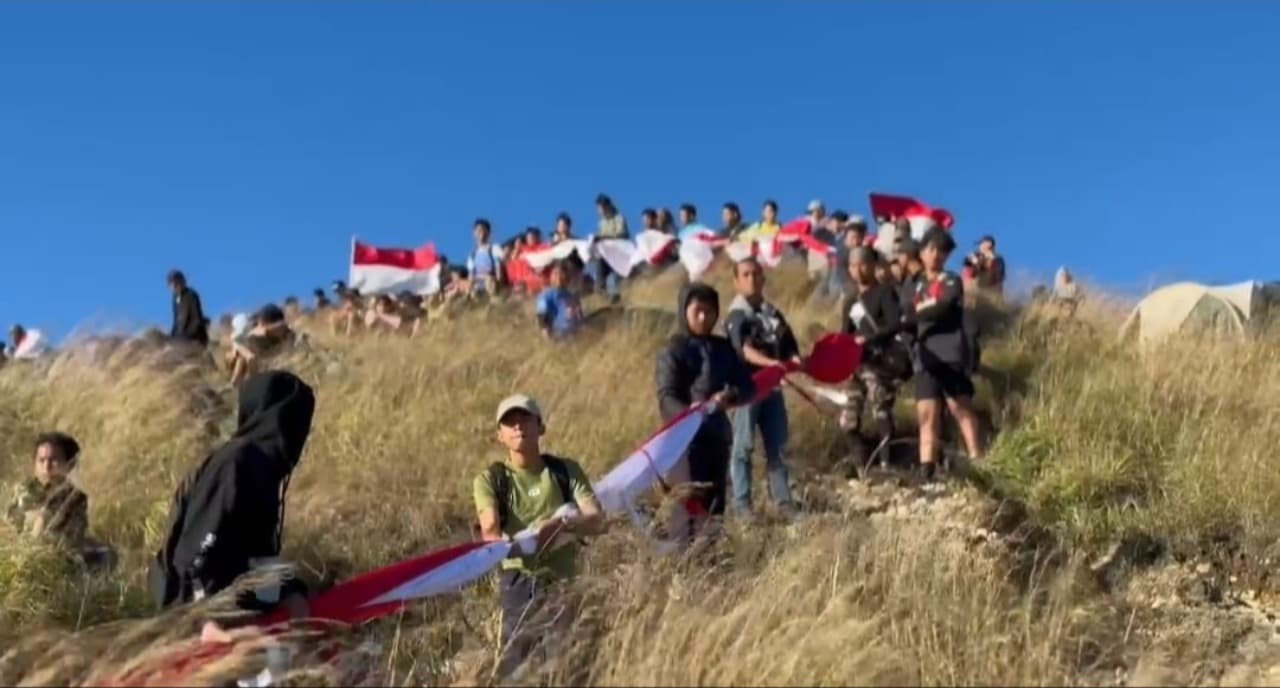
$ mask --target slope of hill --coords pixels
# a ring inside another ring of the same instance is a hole
[[[1276,582],[1268,576],[1280,527],[1280,475],[1267,464],[1280,433],[1273,411],[1280,399],[1280,361],[1271,342],[1183,342],[1146,357],[1115,345],[1107,313],[1087,313],[1071,324],[1018,313],[988,346],[980,395],[985,414],[998,430],[990,462],[938,492],[894,484],[850,487],[831,470],[841,444],[834,423],[792,396],[792,461],[810,515],[797,523],[730,524],[730,537],[699,562],[663,560],[625,523],[586,551],[586,573],[568,594],[582,614],[541,667],[552,684],[1049,684],[1119,682],[1254,682],[1272,679],[1266,610]],[[578,340],[561,347],[544,342],[515,308],[497,307],[430,324],[418,340],[317,338],[317,350],[286,362],[318,389],[314,431],[289,493],[286,554],[321,585],[471,536],[470,478],[498,455],[490,420],[494,402],[517,389],[537,396],[548,413],[550,451],[581,459],[591,475],[601,475],[658,424],[652,386],[654,353],[667,334],[677,277],[670,273],[635,285],[627,296],[631,312],[610,314]],[[112,575],[87,577],[52,551],[0,536],[0,671],[0,683],[64,684],[125,666],[193,634],[196,618],[187,609],[152,620],[143,577],[175,484],[226,428],[230,396],[210,372],[153,366],[146,351],[120,349],[101,360],[67,355],[43,366],[0,370],[0,456],[5,480],[29,471],[30,442],[39,431],[57,426],[80,438],[93,535],[116,545],[122,562]],[[399,685],[487,681],[497,617],[489,585],[477,585],[455,596],[433,598],[343,639],[372,682]],[[834,308],[811,304],[803,275],[786,267],[772,274],[772,293],[801,333],[835,326]],[[257,672],[258,654],[245,650],[198,678],[211,683]],[[343,680],[317,664],[304,682]]]

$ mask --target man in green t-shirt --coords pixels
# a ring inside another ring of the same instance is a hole
[[[534,603],[545,604],[549,586],[575,575],[578,546],[575,536],[599,534],[604,528],[604,514],[579,463],[541,453],[540,442],[546,426],[536,401],[525,395],[514,395],[500,402],[496,414],[498,441],[507,452],[506,462],[495,463],[475,478],[473,490],[480,530],[485,540],[500,540],[532,528],[537,534],[537,551],[533,554],[519,554],[504,561],[499,585],[502,617],[500,676],[508,676],[524,659],[538,638],[536,633],[520,633],[522,621],[530,616]]]

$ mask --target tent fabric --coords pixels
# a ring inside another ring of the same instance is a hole
[[[1185,282],[1169,285],[1153,291],[1136,306],[1121,327],[1121,336],[1125,338],[1135,337],[1142,343],[1154,342],[1178,331],[1192,328],[1242,336],[1249,331],[1251,323],[1265,308],[1264,290],[1260,283],[1251,281],[1231,285],[1212,287],[1197,283]]]

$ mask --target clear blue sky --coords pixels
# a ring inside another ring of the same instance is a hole
[[[1139,290],[1151,280],[1274,278],[1279,239],[1269,213],[1280,185],[1280,2],[565,2],[0,3],[0,318],[63,335],[79,323],[169,323],[165,270],[180,266],[201,292],[211,316],[311,290],[345,274],[351,235],[379,244],[413,246],[431,238],[450,255],[461,255],[474,217],[489,216],[502,237],[534,222],[549,230],[556,211],[567,210],[586,228],[596,192],[609,191],[633,224],[642,207],[695,202],[709,219],[730,198],[754,215],[763,198],[777,198],[790,218],[811,198],[863,214],[869,189],[908,193],[954,211],[963,243],[992,231],[1014,269],[1049,274],[1060,263],[1118,289]]]

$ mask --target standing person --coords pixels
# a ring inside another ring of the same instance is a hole
[[[864,412],[869,406],[878,436],[877,448],[885,448],[894,433],[895,390],[899,380],[909,377],[911,364],[908,348],[896,337],[902,328],[902,316],[895,284],[877,280],[874,272],[879,260],[875,249],[859,246],[851,250],[847,269],[854,287],[841,306],[842,332],[853,335],[863,348],[862,362],[850,384],[850,403],[840,414],[840,426],[849,436],[857,468],[867,464],[862,422]],[[885,450],[879,455],[881,465],[887,464],[888,454]]]
[[[170,338],[203,348],[208,345],[208,320],[204,314],[198,293],[188,285],[185,275],[180,270],[170,270],[167,276],[167,284],[174,296],[173,309],[173,319],[170,334]]]
[[[723,515],[726,506],[728,467],[733,440],[733,428],[726,411],[735,404],[750,401],[755,391],[750,372],[727,338],[715,335],[714,331],[719,315],[719,296],[715,289],[705,283],[691,282],[680,289],[677,306],[678,332],[657,355],[655,377],[659,411],[664,421],[669,421],[696,403],[707,401],[714,405],[688,447],[686,463],[681,465],[672,477],[672,483],[691,482],[710,484],[711,488],[698,494],[697,503],[701,511],[713,516]],[[688,518],[678,517],[672,528],[680,532],[671,534],[684,538],[688,535]]]
[[[865,243],[867,235],[866,221],[859,215],[850,216],[842,210],[831,215],[837,226],[834,242],[834,249],[831,254],[831,263],[826,284],[825,294],[829,297],[844,296],[853,285],[848,268],[851,251]]]
[[[778,219],[779,215],[779,208],[777,202],[773,200],[766,200],[762,206],[762,213],[761,218],[752,228],[752,232],[756,241],[773,239],[779,232],[781,227]]]
[[[968,338],[964,326],[963,287],[959,276],[945,269],[946,262],[956,245],[950,234],[938,228],[927,231],[921,243],[920,255],[924,270],[915,285],[911,317],[916,329],[915,393],[920,435],[920,466],[925,478],[930,481],[935,475],[941,420],[941,406],[943,401],[959,425],[969,456],[976,459],[982,456],[977,417],[972,408],[974,389],[969,373]]]
[[[726,202],[722,208],[722,217],[723,227],[721,231],[722,236],[732,241],[744,238],[746,233],[749,228],[743,221],[739,206],[733,202]]]
[[[1003,257],[996,253],[996,239],[990,235],[986,235],[979,240],[975,252],[966,258],[965,265],[972,268],[975,282],[979,292],[998,299],[1002,297],[1006,273],[1005,262]]]
[[[829,220],[826,214],[825,206],[821,200],[814,199],[807,205],[807,218],[809,222],[810,232],[813,237],[829,245],[834,245],[834,239],[829,227]],[[813,251],[808,251],[808,271],[810,279],[818,283],[819,287],[818,294],[825,295],[823,281],[829,271],[830,267],[826,256]]]
[[[652,208],[646,208],[642,210],[641,217],[642,224],[641,231],[662,231],[658,223],[658,212]]]
[[[332,304],[323,289],[318,288],[313,291],[313,309],[317,316],[324,314],[331,308]]]
[[[503,268],[503,255],[500,247],[491,243],[492,229],[491,224],[487,219],[479,218],[474,222],[473,233],[476,246],[468,256],[466,266],[471,278],[472,295],[484,294],[491,297],[506,283]]]
[[[781,311],[764,299],[764,288],[766,280],[762,266],[755,258],[745,258],[734,265],[734,284],[737,294],[730,306],[725,328],[730,343],[752,373],[765,368],[800,362],[799,349],[793,333]],[[751,464],[755,432],[759,428],[763,442],[771,496],[776,506],[787,516],[793,511],[785,453],[788,436],[788,419],[784,396],[780,387],[757,403],[738,407],[732,414],[733,437],[730,463],[735,510],[744,516],[752,510]]]
[[[552,241],[553,244],[557,244],[572,238],[572,219],[568,213],[562,212],[557,215],[555,228]]]
[[[686,237],[692,232],[699,232],[707,228],[698,221],[697,207],[692,204],[686,203],[680,206],[678,210],[681,225],[680,234],[682,237]]]
[[[664,233],[675,237],[678,233],[672,213],[668,208],[663,208],[658,211],[658,228]]]
[[[543,453],[539,443],[547,428],[538,404],[529,396],[516,394],[502,401],[496,411],[497,439],[506,454],[505,461],[492,464],[473,481],[473,496],[482,539],[489,541],[504,539],[531,528],[537,533],[537,551],[504,559],[498,586],[502,613],[499,672],[503,679],[515,671],[537,643],[537,633],[525,629],[522,622],[531,616],[534,607],[554,602],[556,585],[576,575],[579,546],[574,536],[597,535],[605,530],[603,511],[583,470],[577,462]]]
[[[211,454],[183,480],[172,501],[163,543],[149,570],[149,586],[154,599],[162,608],[218,594],[247,572],[277,563],[281,551],[285,498],[290,478],[301,456],[311,427],[315,401],[311,388],[289,372],[275,371],[256,375],[245,382],[239,393],[238,427],[230,440]],[[299,580],[288,577],[280,584],[270,584],[240,595],[237,603],[245,610],[266,611],[282,603],[296,617],[306,615],[306,604]],[[206,624],[205,634],[217,634],[218,626]]]
[[[536,312],[541,330],[548,339],[563,339],[572,334],[581,324],[584,318],[581,302],[569,287],[569,269],[565,261],[557,260],[550,265],[548,271],[549,286],[538,295],[536,303]]]
[[[597,196],[596,203],[599,218],[596,239],[626,239],[630,237],[625,218],[617,209],[610,197],[602,193]],[[621,277],[613,272],[606,261],[597,258],[597,288],[606,290],[612,303],[620,302],[619,285]]]

